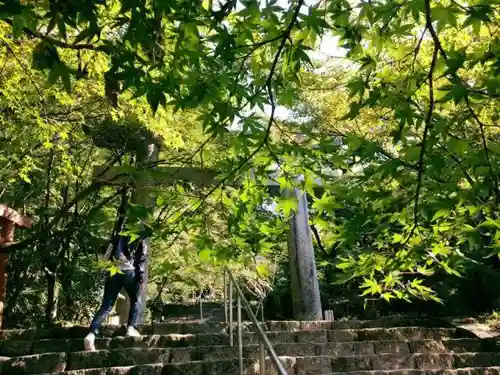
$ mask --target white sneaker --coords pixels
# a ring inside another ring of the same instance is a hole
[[[84,339],[84,346],[86,351],[94,351],[96,350],[95,345],[95,334],[93,333],[89,333]]]
[[[141,337],[141,335],[137,330],[136,328],[132,326],[128,326],[127,329],[126,336],[133,337]]]

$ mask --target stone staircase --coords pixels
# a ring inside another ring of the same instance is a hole
[[[500,374],[500,354],[495,340],[479,339],[467,332],[444,322],[431,322],[419,320],[380,320],[356,322],[268,322],[264,325],[271,341],[290,375],[348,374],[353,375],[427,375],[434,374],[453,375]],[[228,347],[229,336],[223,323],[183,323],[164,323],[141,326],[142,338],[124,337],[124,328],[107,326],[103,328],[102,337],[96,341],[97,351],[83,352],[83,338],[88,330],[84,327],[60,328],[41,330],[10,330],[0,331],[2,364],[0,374],[6,375],[45,374],[76,375],[238,375],[238,347]],[[249,324],[245,322],[243,335],[245,375],[259,375],[259,354],[258,337]],[[275,375],[275,371],[268,360],[266,374]]]

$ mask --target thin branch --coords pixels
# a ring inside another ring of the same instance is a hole
[[[408,236],[407,241],[412,237],[414,232],[418,225],[418,217],[419,201],[425,169],[425,164],[424,164],[426,149],[426,144],[429,133],[432,127],[433,114],[435,105],[434,94],[434,85],[433,78],[440,49],[440,43],[435,41],[433,55],[428,75],[429,95],[429,106],[425,121],[425,125],[419,159],[418,169],[417,183],[414,204],[414,225]],[[425,0],[426,12],[426,21],[427,27],[431,33],[435,32],[432,25],[432,17],[430,5],[430,0]]]
[[[466,104],[472,116],[479,126],[484,151],[486,160],[488,165],[490,176],[494,185],[494,192],[497,203],[500,202],[500,193],[498,183],[498,177],[494,174],[490,158],[484,129],[485,125],[479,118],[475,112],[472,107],[468,95],[467,91],[465,97]],[[444,59],[447,61],[448,57],[446,53],[432,24],[432,20],[430,4],[430,0],[425,0],[426,14],[427,22],[427,26],[431,34],[436,48],[438,48]],[[459,77],[457,73],[453,73],[453,77],[459,80],[463,83],[463,80]]]
[[[322,242],[318,231],[315,225],[313,224],[310,225],[312,231],[314,235],[319,248],[321,248],[320,249],[326,257],[329,257],[329,255],[324,246]]]
[[[44,96],[42,91],[38,86],[33,79],[31,74],[29,74],[27,66],[25,66],[23,62],[19,59],[13,50],[10,46],[4,39],[0,38],[0,41],[12,55],[24,71],[26,75],[32,84],[34,86],[40,97],[40,101],[45,104]]]
[[[491,178],[494,185],[494,192],[497,204],[500,202],[500,193],[498,183],[498,177],[494,174],[489,154],[489,150],[487,144],[484,127],[485,127],[484,123],[481,121],[473,109],[469,100],[468,95],[466,95],[465,100],[468,108],[473,117],[478,124],[480,129],[481,138],[485,156]]]

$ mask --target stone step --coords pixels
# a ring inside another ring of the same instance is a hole
[[[319,321],[269,321],[262,323],[265,330],[272,331],[292,331],[315,330],[338,330],[387,329],[399,329],[407,327],[429,329],[455,329],[445,321],[408,319],[391,321],[380,319],[382,320],[364,321],[349,321],[341,322]],[[222,322],[181,322],[177,323],[157,323],[138,326],[140,330],[144,335],[153,334],[185,334],[208,333],[218,333],[227,331],[227,325]],[[0,340],[13,339],[28,341],[38,339],[84,337],[88,331],[88,327],[84,326],[75,326],[73,327],[58,327],[46,329],[24,329],[0,330]],[[104,325],[102,328],[102,334],[107,337],[117,336],[124,333],[124,327],[116,326],[108,326]],[[250,322],[243,322],[246,331],[251,330],[255,330],[253,326]]]
[[[411,362],[386,358],[369,357],[370,367],[364,370],[352,370],[347,361],[357,360],[357,357],[345,358],[307,357],[280,357],[288,375],[402,375],[459,375],[500,374],[500,367],[495,366],[499,363],[490,363],[498,360],[498,353],[489,353],[490,357],[486,362],[485,356],[480,360],[471,359],[478,353],[468,353],[469,358],[465,360],[459,360],[457,368],[452,368],[452,362],[447,360],[441,360],[443,366],[439,368],[435,367],[437,359],[429,356],[414,357]],[[147,364],[79,370],[69,370],[58,372],[48,372],[43,375],[192,375],[239,375],[238,360],[218,360],[216,361],[196,361],[181,363],[155,364]],[[259,375],[259,364],[257,360],[244,359],[245,375]],[[266,360],[266,375],[277,375],[269,360]],[[18,375],[29,374],[26,372],[10,372],[7,374]],[[401,368],[402,364],[412,366],[412,368]],[[382,365],[382,360],[389,360]]]
[[[326,331],[304,331],[302,332],[269,332],[268,336],[273,345],[288,344],[304,344],[314,348],[320,347],[325,348],[321,353],[326,350],[333,355],[338,355],[411,352],[466,352],[499,351],[500,347],[496,340],[474,339],[465,338],[459,339],[448,338],[440,339],[350,341],[329,341],[329,337]],[[181,348],[186,347],[190,348],[211,346],[218,347],[229,345],[229,335],[207,334],[197,335],[155,335],[151,336],[103,338],[96,339],[96,348],[102,350],[107,349],[134,348]],[[12,357],[55,352],[75,352],[84,350],[83,339],[48,339],[35,341],[35,343],[15,340],[4,342],[0,349],[0,356]],[[256,345],[260,342],[257,334],[248,333],[243,335],[243,346]]]
[[[461,336],[459,332],[452,328],[399,327],[401,328],[368,328],[355,330],[347,329],[328,330],[318,329],[291,331],[270,331],[266,332],[271,342],[315,342],[378,341],[410,341],[431,339],[438,340],[445,338],[456,338]],[[30,354],[42,353],[48,351],[61,351],[80,350],[82,341],[87,331],[73,330],[66,330],[57,335],[21,336],[13,336],[2,341],[0,345],[0,355],[9,357]],[[172,346],[221,345],[229,343],[229,336],[224,329],[214,329],[215,333],[172,333],[170,325],[159,325],[154,327],[155,334],[142,336],[141,341],[154,343],[159,342],[170,342]],[[106,335],[104,330],[104,337],[97,340],[97,345],[102,348],[113,347],[114,343],[127,342],[128,338],[118,335],[124,332],[119,332],[115,335]],[[243,334],[244,343],[258,342],[258,334],[247,330]]]
[[[457,333],[454,329],[440,328],[401,327],[388,329],[333,330],[275,331],[268,331],[267,335],[272,343],[311,343],[369,341],[400,341],[439,340],[457,337]],[[98,338],[95,346],[100,349],[111,349],[123,347],[168,347],[224,345],[229,344],[229,335],[225,333],[173,334],[166,334],[145,335],[139,338],[134,338],[121,336]],[[83,350],[83,335],[74,335],[79,338],[66,338],[23,340],[12,338],[2,342],[0,348],[0,356],[10,357],[48,352],[67,352]],[[245,345],[259,343],[259,337],[255,332],[243,332],[243,340]]]
[[[446,369],[426,370],[415,370],[417,369],[409,370],[403,370],[371,371],[340,372],[338,372],[327,374],[330,375],[500,375],[500,367],[476,367],[474,368]]]
[[[135,366],[139,365],[176,363],[180,364],[196,362],[207,364],[215,362],[237,363],[237,350],[225,347],[223,353],[215,348],[207,348],[204,353],[196,352],[193,358],[193,352],[178,349],[158,348],[149,349],[137,348],[114,350],[103,350],[91,352],[59,353],[50,353],[12,358],[2,364],[2,374],[11,375],[23,375],[39,373],[48,373],[68,370],[80,370],[121,366]],[[295,358],[295,371],[302,369],[304,373],[312,375],[341,372],[377,370],[413,369],[426,370],[497,366],[500,362],[500,353],[485,352],[479,353],[402,353],[340,356],[318,355],[307,350],[299,356],[292,356],[296,353],[286,353],[286,348],[282,351],[277,348],[277,354],[289,358]],[[247,363],[258,363],[258,348],[247,349],[243,351]],[[224,357],[224,361],[219,360]]]

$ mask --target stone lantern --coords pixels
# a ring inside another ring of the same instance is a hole
[[[29,217],[25,216],[3,204],[0,204],[0,223],[2,227],[2,231],[0,237],[0,246],[3,248],[14,244],[14,231],[16,227],[29,228],[32,226],[32,221]],[[0,329],[2,325],[4,305],[6,298],[7,274],[6,275],[8,260],[8,254],[0,254]]]

